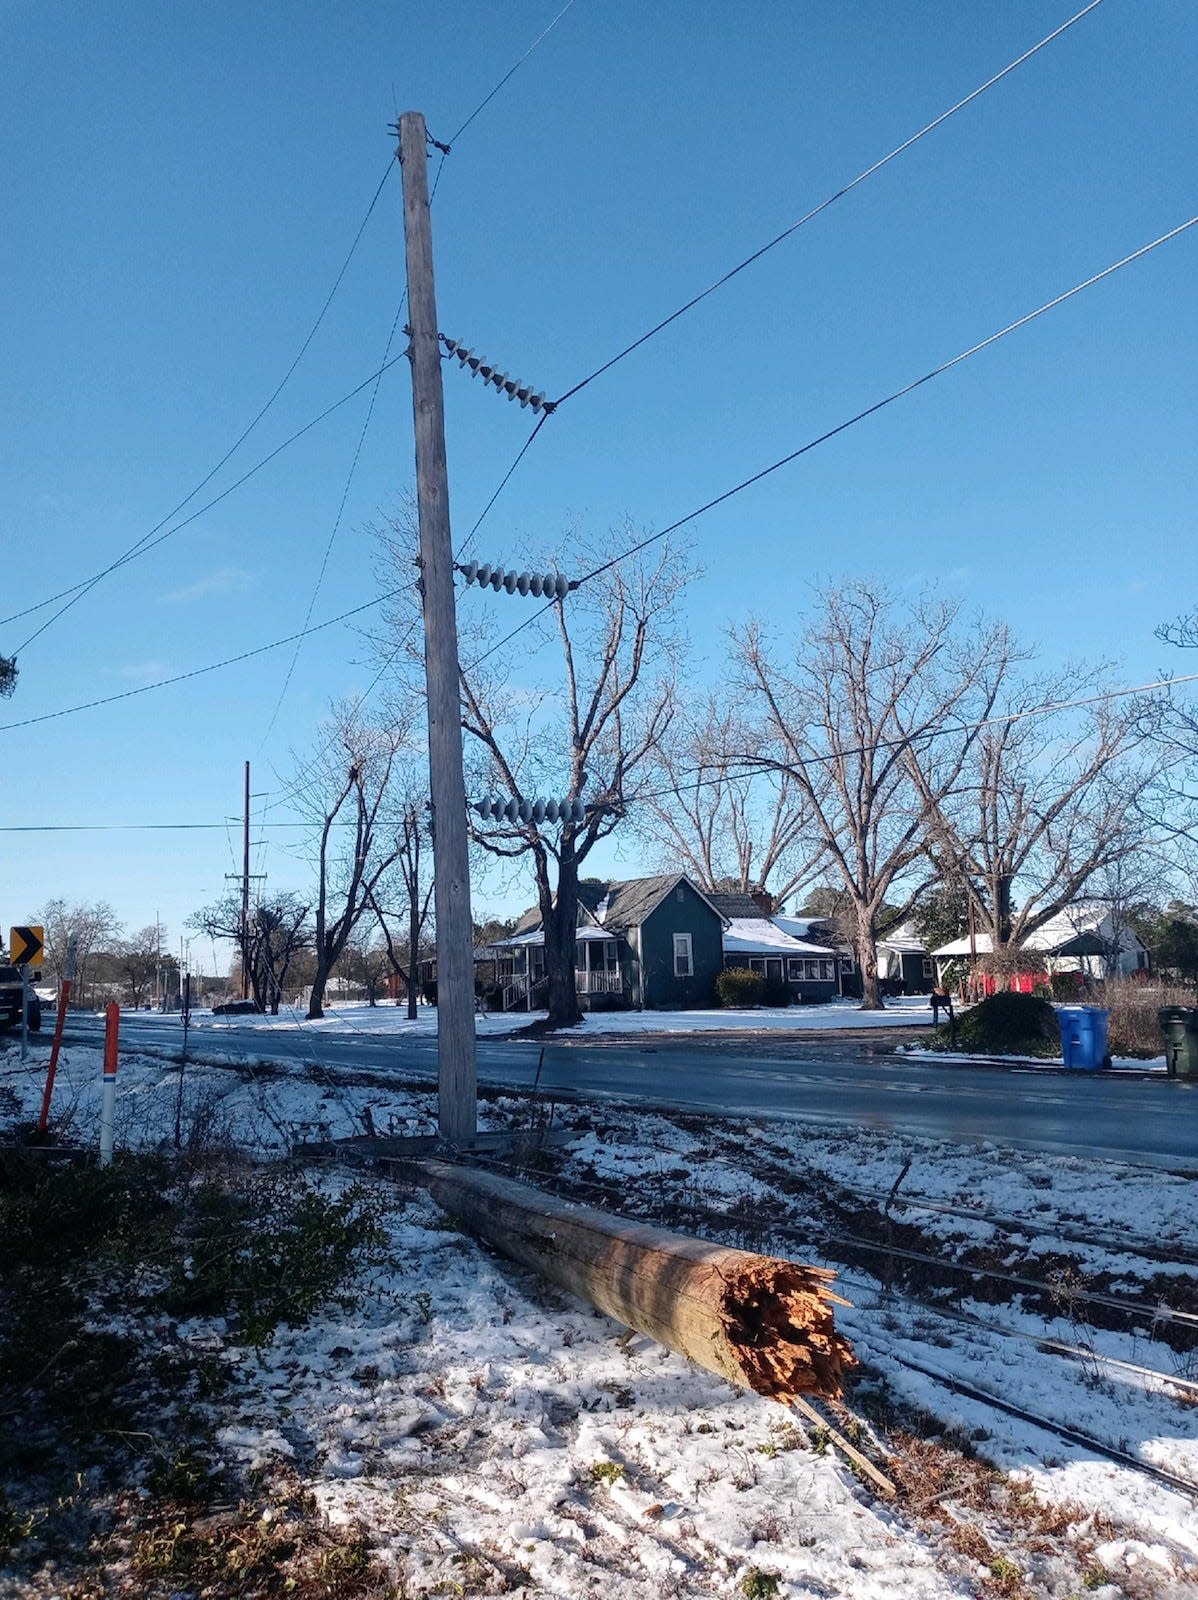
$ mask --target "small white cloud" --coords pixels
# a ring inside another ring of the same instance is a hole
[[[117,669],[117,676],[128,681],[140,684],[153,682],[171,675],[172,667],[170,662],[159,659],[150,659],[145,661],[127,664]]]
[[[219,594],[243,592],[249,588],[253,582],[251,574],[238,567],[225,567],[203,575],[190,584],[164,594],[162,598],[166,602],[179,603]]]

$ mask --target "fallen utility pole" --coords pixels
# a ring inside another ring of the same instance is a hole
[[[833,1304],[849,1304],[828,1287],[835,1275],[824,1269],[724,1247],[558,1200],[532,1187],[485,1172],[434,1161],[414,1162],[415,1177],[463,1228],[624,1324],[740,1387],[789,1405],[804,1395],[838,1397],[845,1371],[856,1364],[849,1344],[834,1328]]]
[[[438,1000],[439,1132],[444,1140],[456,1143],[472,1140],[478,1128],[474,1018],[474,968],[453,559],[450,525],[440,346],[435,299],[427,168],[427,136],[423,114],[408,111],[399,118],[412,373],[422,605],[423,609],[433,837]]]

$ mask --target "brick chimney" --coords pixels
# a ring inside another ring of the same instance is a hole
[[[760,886],[749,891],[750,897],[761,913],[763,917],[769,918],[774,914],[775,908],[774,898],[770,892],[763,887]]]

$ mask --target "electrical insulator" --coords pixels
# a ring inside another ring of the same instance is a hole
[[[475,561],[463,564],[458,562],[455,567],[463,576],[467,585],[476,583],[482,588],[490,587],[496,592],[503,590],[508,594],[519,593],[522,597],[531,594],[536,598],[563,599],[579,584],[558,573],[532,574],[525,572],[504,571],[501,567]]]
[[[457,358],[464,368],[481,377],[485,383],[491,383],[510,400],[518,400],[522,408],[530,407],[536,412],[551,413],[555,408],[555,403],[547,400],[543,394],[536,391],[530,386],[522,384],[477,356],[460,342],[441,335],[442,341],[448,354]]]
[[[506,800],[499,796],[486,796],[472,807],[484,821],[505,821],[509,823],[540,824],[545,821],[568,823],[585,821],[586,807],[580,799],[572,798],[528,801],[511,798]]]

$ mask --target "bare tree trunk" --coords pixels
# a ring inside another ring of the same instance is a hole
[[[884,1009],[884,1003],[879,978],[876,933],[872,918],[863,913],[858,916],[856,942],[856,949],[862,984],[862,994],[861,1009]]]
[[[408,969],[406,977],[407,999],[407,1019],[414,1022],[417,1018],[417,986],[419,966],[418,950],[422,919],[420,912],[418,893],[414,891],[409,894],[409,946]]]
[[[540,893],[547,986],[548,1024],[553,1027],[575,1026],[583,1020],[577,994],[575,959],[577,938],[578,872],[577,861],[569,834],[564,833],[561,846],[556,896],[550,891],[547,878]]]

